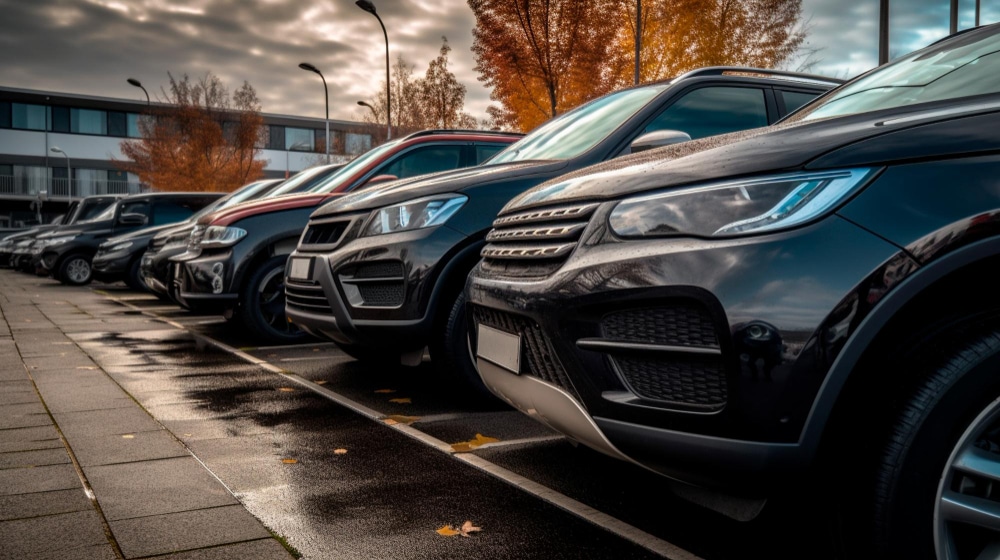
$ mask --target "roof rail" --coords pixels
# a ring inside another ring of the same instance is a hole
[[[730,66],[715,66],[693,70],[682,75],[677,79],[683,79],[704,76],[715,76],[729,74],[738,74],[759,75],[772,78],[804,82],[819,83],[836,86],[844,83],[845,80],[818,75],[780,70]]]
[[[471,134],[494,135],[517,136],[522,136],[525,134],[518,132],[512,132],[488,130],[460,129],[428,129],[412,133],[406,136],[406,138],[411,138],[423,136],[443,134]]]

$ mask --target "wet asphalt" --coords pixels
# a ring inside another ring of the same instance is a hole
[[[37,279],[37,289],[70,302],[86,299],[92,320],[66,333],[157,420],[173,433],[253,514],[306,558],[659,558],[663,556],[474,466],[397,428],[401,424],[446,443],[459,445],[480,435],[497,440],[468,453],[677,547],[670,557],[735,558],[825,558],[830,554],[811,544],[819,528],[793,504],[778,504],[754,521],[743,524],[676,498],[667,479],[575,445],[499,402],[472,401],[435,378],[428,362],[416,368],[374,368],[348,357],[331,344],[315,341],[287,347],[257,347],[239,328],[219,317],[195,316],[155,298],[109,284],[70,289],[47,279]],[[331,392],[375,411],[381,418],[369,418],[330,399]],[[441,527],[460,528],[467,520],[480,529],[467,537],[439,535]],[[267,362],[270,367],[249,363],[248,356]]]

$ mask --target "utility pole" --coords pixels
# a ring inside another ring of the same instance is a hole
[[[878,64],[881,65],[887,63],[889,59],[889,0],[880,0],[879,17],[879,41]]]
[[[642,26],[641,20],[642,10],[642,0],[636,0],[636,16],[635,29],[636,33],[635,40],[635,57],[634,80],[634,84],[638,85],[640,81],[641,46]]]

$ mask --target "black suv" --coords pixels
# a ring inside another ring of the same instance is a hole
[[[645,85],[608,94],[549,121],[481,167],[377,188],[332,201],[314,212],[286,271],[287,316],[304,330],[331,339],[352,356],[416,364],[428,345],[439,373],[485,394],[468,350],[462,290],[469,273],[478,260],[493,219],[504,204],[516,195],[553,177],[625,154],[663,144],[765,126],[841,82],[816,76],[745,68],[705,68],[667,82]]]
[[[533,417],[587,445],[682,481],[757,497],[804,487],[820,509],[840,511],[844,535],[866,544],[858,558],[995,558],[1000,524],[1000,293],[995,282],[1000,253],[1000,26],[964,32],[877,69],[820,98],[775,127],[652,151],[544,184],[512,200],[501,213],[467,289],[473,344],[481,377],[493,392]]]
[[[152,225],[177,222],[179,216],[189,216],[224,195],[224,193],[154,193],[129,196],[118,200],[96,216],[39,235],[33,248],[35,266],[42,273],[51,275],[63,283],[77,285],[89,283],[92,279],[91,261],[100,244],[110,237]]]
[[[33,272],[30,266],[32,258],[31,247],[39,235],[63,226],[89,219],[103,211],[122,196],[116,195],[95,195],[72,201],[69,206],[65,215],[49,224],[35,226],[27,230],[9,235],[0,240],[0,266],[6,265],[27,272]]]

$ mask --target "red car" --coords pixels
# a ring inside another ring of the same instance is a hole
[[[263,341],[272,342],[294,341],[304,336],[285,316],[283,272],[287,256],[294,250],[313,210],[333,197],[378,183],[478,165],[520,138],[518,134],[477,131],[423,131],[386,143],[360,156],[308,192],[241,204],[202,217],[192,232],[187,252],[174,258],[174,299],[188,309],[200,311],[221,311],[229,318],[234,319]],[[345,232],[329,231],[330,243]]]

